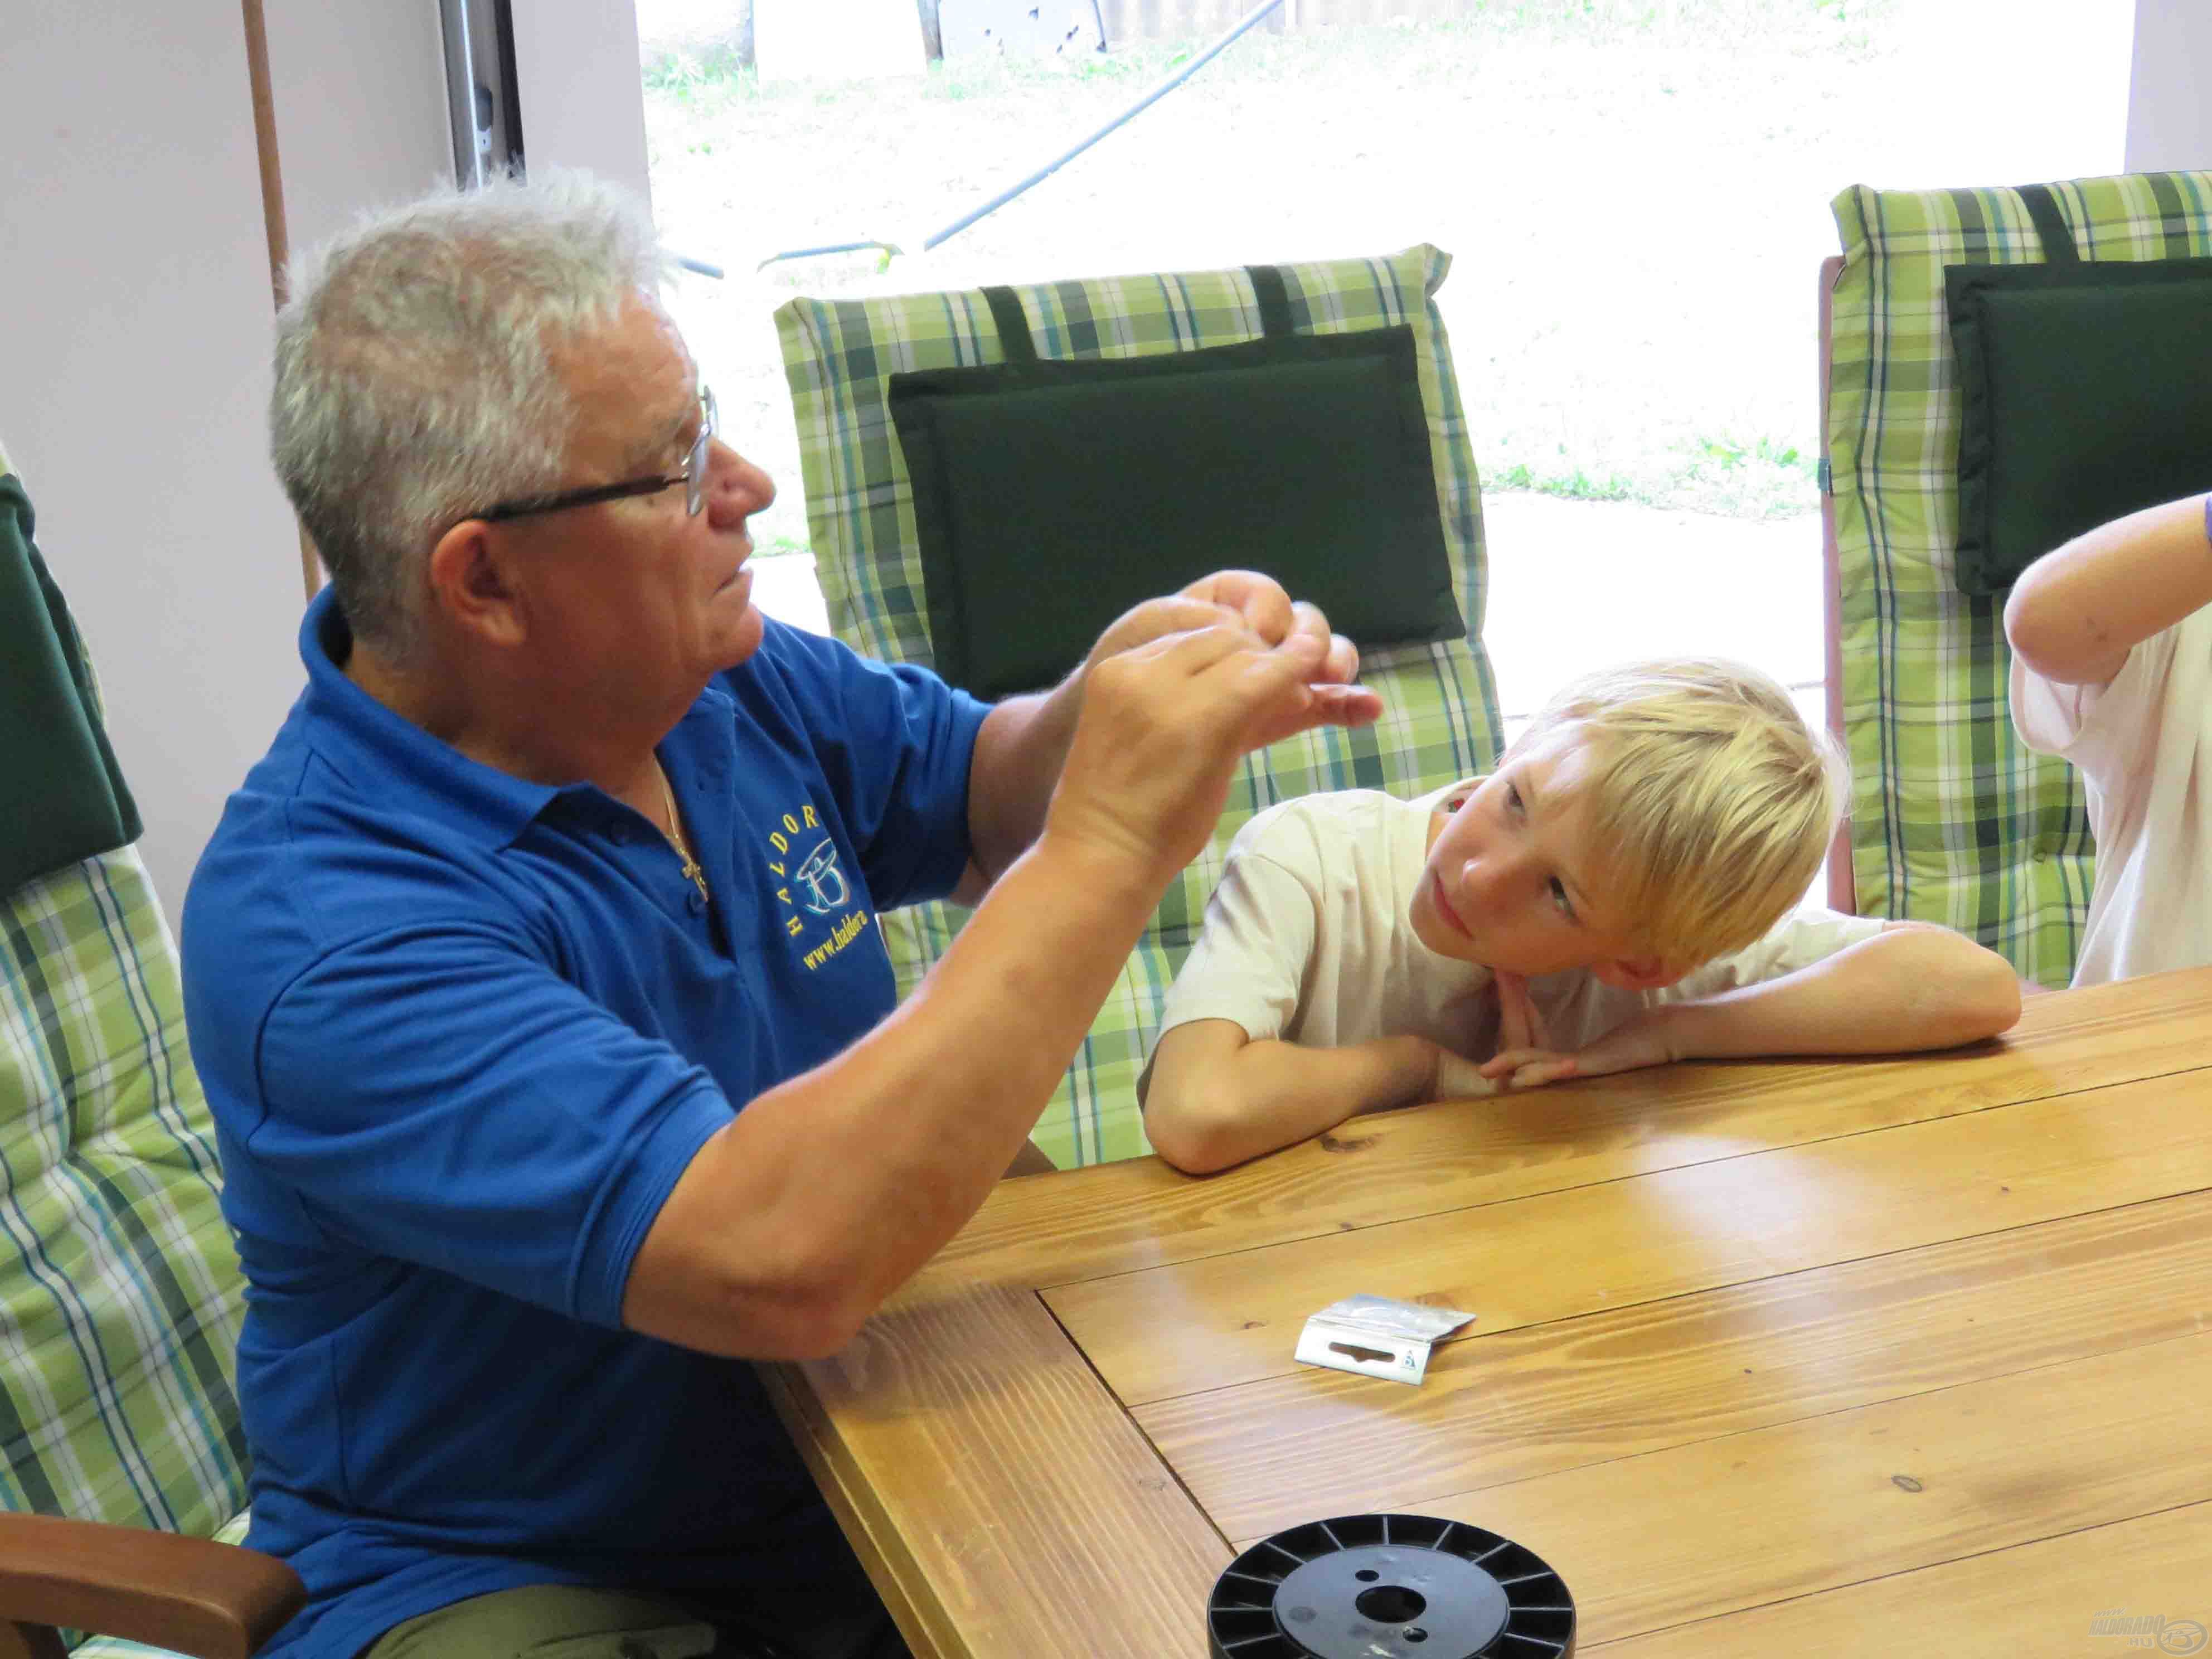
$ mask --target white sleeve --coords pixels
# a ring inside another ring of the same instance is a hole
[[[1159,1032],[1200,1019],[1221,1018],[1235,1022],[1254,1040],[1279,1037],[1293,1018],[1316,936],[1316,901],[1308,885],[1285,866],[1261,854],[1232,848],[1223,877],[1206,907],[1201,933],[1166,996]]]
[[[1704,965],[1673,985],[1645,994],[1647,1006],[1692,1000],[1785,976],[1881,932],[1883,919],[1848,915],[1814,907],[1791,913],[1747,948]]]
[[[2145,752],[2167,695],[2167,684],[2185,631],[2194,633],[2206,627],[2202,611],[2133,647],[2120,672],[2105,687],[2054,682],[2032,670],[2015,653],[2009,672],[2008,691],[2014,727],[2028,749],[2068,760],[2107,794],[2115,793]]]

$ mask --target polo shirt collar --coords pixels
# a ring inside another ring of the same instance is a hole
[[[298,639],[307,677],[305,707],[314,746],[324,759],[368,798],[403,799],[410,811],[426,816],[457,832],[498,848],[512,843],[554,800],[566,795],[601,793],[590,783],[556,787],[527,781],[475,761],[383,704],[349,678],[339,665],[353,648],[349,625],[327,583],[308,604]]]

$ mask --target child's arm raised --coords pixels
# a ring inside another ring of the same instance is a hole
[[[1154,1052],[1144,1105],[1146,1133],[1158,1155],[1189,1174],[1210,1173],[1322,1133],[1360,1112],[1432,1099],[1439,1093],[1439,1066],[1445,1051],[1426,1039],[1413,1036],[1383,1038],[1341,1048],[1311,1047],[1276,1039],[1253,1040],[1232,1020],[1209,1018],[1176,1025],[1161,1038]],[[1491,1090],[1462,1061],[1463,1093]]]
[[[2004,623],[2013,650],[2038,674],[2059,684],[2106,685],[2125,666],[2130,649],[2212,602],[2212,496],[2192,496],[2124,516],[2084,533],[2039,560],[2022,574],[2008,600]]]
[[[2019,980],[2004,959],[1949,928],[1914,921],[1889,921],[1881,932],[1787,975],[1698,1000],[1650,1006],[1573,1055],[1528,1048],[1503,1051],[1481,1068],[1485,1075],[1516,1087],[1700,1058],[1894,1054],[1948,1048],[1994,1036],[2018,1021],[2021,997]]]

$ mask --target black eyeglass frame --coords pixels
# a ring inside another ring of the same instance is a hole
[[[655,494],[680,484],[686,485],[686,515],[696,516],[704,504],[708,446],[717,434],[716,405],[711,389],[702,386],[699,396],[702,416],[699,432],[682,471],[672,476],[655,476],[500,503],[466,517],[490,522],[497,522],[623,498]]]

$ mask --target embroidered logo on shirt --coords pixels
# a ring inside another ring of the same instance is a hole
[[[850,894],[849,886],[838,866],[836,844],[825,838],[801,864],[791,879],[803,890],[805,907],[817,915],[826,915],[845,903]]]
[[[840,951],[866,927],[869,918],[866,912],[856,910],[850,913],[837,924],[823,945],[807,953],[803,959],[805,965],[811,970],[817,969],[822,964]]]
[[[789,909],[782,922],[787,937],[796,939],[805,934],[809,922],[800,911],[819,917],[833,916],[851,901],[854,888],[841,868],[836,844],[825,832],[814,806],[807,803],[795,813],[787,812],[768,838],[771,855],[766,866],[781,884],[776,889],[777,900]],[[806,953],[802,961],[811,971],[839,952],[867,926],[869,915],[856,908],[847,911],[831,926],[828,940]]]

